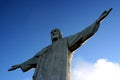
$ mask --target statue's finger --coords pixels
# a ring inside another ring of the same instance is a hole
[[[8,71],[12,71],[14,69],[11,68],[9,69],[8,70]]]
[[[108,11],[110,12],[112,9],[111,7]]]
[[[108,11],[108,15],[112,10],[112,8],[111,7]]]

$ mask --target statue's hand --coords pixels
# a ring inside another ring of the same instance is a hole
[[[97,23],[99,23],[111,12],[112,8],[111,7],[108,11],[104,11],[97,20]]]
[[[10,71],[14,70],[21,67],[19,66],[21,65],[14,65],[9,69],[7,70]]]

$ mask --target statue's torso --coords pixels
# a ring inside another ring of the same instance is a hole
[[[39,57],[41,57],[40,60],[40,65],[39,72],[37,76],[37,80],[70,80],[71,75],[70,66],[70,55],[67,44],[67,40],[65,39],[58,41],[47,47],[44,54],[41,56]]]

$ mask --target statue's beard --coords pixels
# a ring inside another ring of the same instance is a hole
[[[52,41],[53,42],[55,42],[60,39],[60,36],[58,35],[53,35],[52,37],[51,35]]]
[[[56,41],[60,38],[56,38],[56,37],[51,40],[54,42]]]

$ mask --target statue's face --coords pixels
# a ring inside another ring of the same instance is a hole
[[[57,29],[53,29],[51,32],[51,36],[52,42],[54,42],[60,39],[60,31]]]

